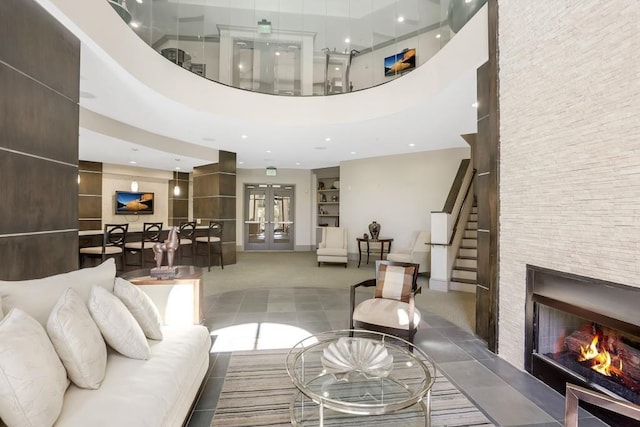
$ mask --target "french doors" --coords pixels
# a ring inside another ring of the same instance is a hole
[[[294,250],[294,187],[290,185],[270,184],[246,184],[244,194],[244,250]]]

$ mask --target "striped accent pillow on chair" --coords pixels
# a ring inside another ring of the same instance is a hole
[[[415,266],[408,266],[406,267],[380,264],[376,283],[375,298],[382,298],[399,300],[408,304],[412,288],[413,278],[415,270]]]

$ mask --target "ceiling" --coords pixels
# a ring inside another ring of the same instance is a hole
[[[274,95],[254,94],[225,87],[226,93],[237,91],[246,101],[248,114],[213,113],[167,95],[172,91],[181,92],[181,79],[168,82],[171,90],[161,93],[147,85],[144,79],[136,78],[105,52],[95,48],[94,41],[83,39],[86,34],[77,34],[82,41],[80,95],[81,110],[103,117],[118,125],[119,132],[97,129],[85,124],[81,114],[79,159],[126,165],[135,160],[137,166],[157,169],[190,171],[192,167],[217,161],[216,150],[237,152],[238,168],[263,168],[268,167],[309,169],[339,165],[342,161],[396,154],[466,146],[460,135],[475,132],[476,126],[475,93],[475,68],[460,70],[455,81],[417,102],[411,103],[410,108],[390,108],[388,114],[380,112],[367,118],[360,114],[345,114],[341,120],[324,120],[316,117],[308,123],[288,122],[284,119],[268,120],[279,102]],[[367,110],[366,100],[382,88],[362,90],[368,95],[346,94],[329,97],[332,102],[363,100],[362,109]],[[408,75],[382,86],[394,86],[399,91],[412,91],[403,81],[415,73],[417,79],[423,65]],[[289,99],[291,103],[299,102],[301,110],[320,96],[311,100]],[[256,105],[262,108],[265,120],[256,119],[262,113],[251,109]],[[184,70],[184,79],[202,79]],[[211,102],[224,103],[224,99],[216,99]],[[204,80],[207,85],[221,85]]]

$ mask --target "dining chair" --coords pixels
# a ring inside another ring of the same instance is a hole
[[[103,233],[102,246],[97,246],[83,247],[79,249],[80,258],[78,263],[81,269],[83,265],[83,261],[87,258],[100,259],[102,263],[109,257],[119,257],[121,267],[120,271],[124,271],[126,267],[126,261],[125,246],[129,223],[124,224],[105,224]]]
[[[211,257],[212,251],[218,254],[219,264],[224,270],[221,237],[222,239],[222,223],[214,221],[210,221],[207,231],[207,236],[196,237],[196,257],[198,253],[198,245],[206,244],[207,248],[208,262],[207,266],[209,272],[211,265]]]
[[[196,221],[189,221],[187,222],[181,222],[179,225],[179,238],[178,259],[181,265],[182,263],[182,259],[184,254],[184,250],[190,251],[190,257],[193,263],[195,263],[194,256],[195,247],[196,227]]]
[[[140,241],[134,241],[125,243],[125,251],[131,254],[139,255],[139,264],[141,268],[145,266],[145,250],[152,249],[154,244],[161,241],[161,235],[163,226],[163,222],[144,222],[141,239]]]

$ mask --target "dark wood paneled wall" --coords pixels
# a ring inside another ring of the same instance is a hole
[[[183,222],[187,222],[189,214],[189,174],[182,172],[173,172],[173,179],[169,181],[169,200],[168,223],[171,226],[178,226]],[[179,195],[174,195],[174,189],[177,185],[180,189]]]
[[[193,219],[200,219],[203,225],[208,224],[211,219],[223,223],[223,233],[222,240],[224,264],[235,264],[236,258],[236,154],[231,152],[219,151],[219,163],[193,168]]]
[[[78,226],[80,230],[98,230],[102,229],[102,163],[85,161],[79,161],[78,170],[79,183],[78,184],[78,213],[79,217]]]
[[[478,130],[476,143],[473,152],[474,167],[477,171],[475,182],[475,191],[478,207],[478,236],[477,275],[478,283],[476,295],[476,333],[487,341],[488,348],[497,353],[498,345],[498,195],[499,129],[498,79],[497,60],[497,31],[498,9],[497,0],[488,0],[489,60],[477,70]]]
[[[37,3],[30,0],[1,0],[0,8],[0,184],[0,280],[18,280],[42,277],[76,269],[78,261],[78,189],[77,178],[78,174],[79,84],[80,42]]]

